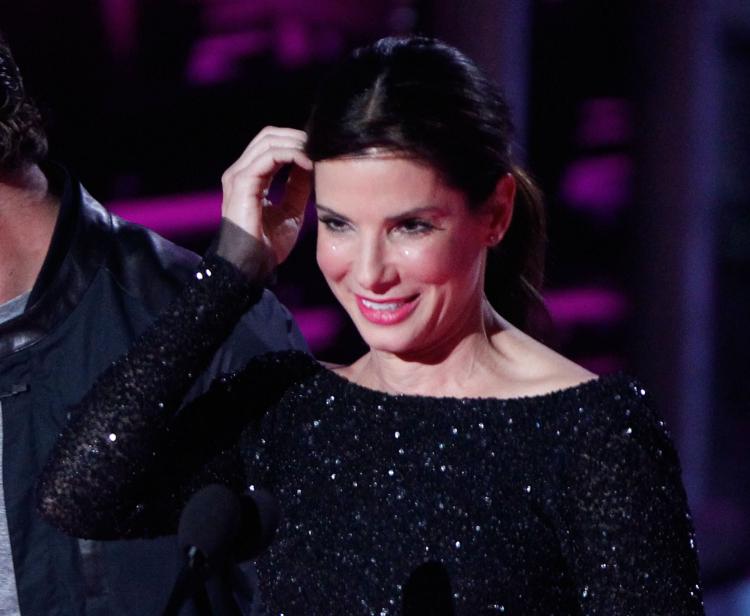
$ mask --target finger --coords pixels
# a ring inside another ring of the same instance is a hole
[[[274,148],[263,153],[244,169],[237,170],[231,177],[224,179],[224,198],[222,204],[222,211],[224,215],[234,220],[246,219],[250,216],[254,221],[259,215],[258,210],[263,204],[263,193],[270,183],[272,177],[283,165],[291,163],[310,172],[312,168],[312,163],[304,153],[296,149],[280,148]]]
[[[271,126],[266,126],[256,135],[241,154],[224,173],[226,175],[231,175],[236,172],[238,168],[245,167],[250,159],[254,158],[253,154],[256,150],[263,151],[269,148],[271,144],[267,142],[271,141],[279,147],[295,147],[303,150],[306,139],[306,132],[295,129]]]
[[[243,167],[235,165],[222,176],[222,182],[225,193],[231,193],[238,192],[244,195],[250,195],[260,197],[264,196],[264,192],[269,186],[274,174],[284,165],[294,163],[302,168],[312,170],[312,162],[302,151],[294,147],[274,147],[259,153]]]
[[[270,152],[278,151],[293,150],[304,154],[304,143],[297,140],[293,140],[288,138],[282,138],[271,136],[267,136],[264,140],[257,143],[252,149],[247,151],[235,164],[240,168],[245,167],[250,168],[260,159]],[[286,162],[294,162],[290,160]]]
[[[240,156],[238,160],[243,158],[247,152],[251,150],[269,138],[277,140],[289,140],[301,143],[303,146],[307,139],[306,132],[296,129],[271,126],[266,126],[253,138]]]
[[[230,179],[235,175],[246,173],[246,169],[251,168],[255,165],[256,161],[260,160],[269,152],[275,150],[281,151],[290,150],[304,151],[304,143],[294,139],[267,135],[264,139],[254,144],[253,147],[246,149],[242,156],[229,167],[225,172],[223,177]]]
[[[305,208],[311,194],[313,176],[311,170],[295,165],[290,170],[289,176],[282,201],[280,206],[289,216],[301,218],[304,216]]]
[[[292,168],[298,167],[311,173],[313,168],[313,163],[304,152],[295,148],[275,147],[261,153],[248,163],[247,167],[239,171],[240,175],[246,176],[250,178],[256,177],[265,189],[275,174],[285,165],[290,164],[294,166]]]
[[[269,135],[284,136],[299,139],[305,141],[306,139],[306,135],[305,131],[297,129],[285,127],[279,127],[270,125],[265,127],[258,132],[251,142],[259,140]]]

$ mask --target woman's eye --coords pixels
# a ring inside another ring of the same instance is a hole
[[[328,230],[334,232],[341,232],[345,230],[348,226],[347,222],[338,218],[326,217],[320,217],[319,222]]]
[[[411,234],[422,234],[427,233],[435,229],[434,225],[427,221],[419,219],[405,219],[407,220],[400,221],[397,228],[403,231],[403,232]]]

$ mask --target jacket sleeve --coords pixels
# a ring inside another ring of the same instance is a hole
[[[85,397],[70,413],[71,418],[41,474],[38,489],[38,509],[48,521],[69,534],[98,539],[150,536],[174,531],[182,504],[198,484],[218,481],[232,485],[241,482],[241,467],[238,461],[239,422],[248,420],[239,413],[232,414],[226,410],[237,404],[238,382],[244,382],[241,375],[217,380],[206,394],[178,413],[183,396],[247,307],[257,301],[263,289],[222,258],[213,254],[203,261],[183,291],[128,351],[105,371]]]
[[[244,313],[228,337],[211,359],[210,363],[193,384],[186,397],[186,401],[193,400],[208,390],[213,380],[222,375],[233,373],[243,368],[253,357],[271,352],[293,350],[308,352],[307,345],[288,309],[278,301],[271,291],[265,290],[260,300]]]
[[[633,385],[631,391],[611,392],[610,398],[579,433],[565,473],[561,480],[559,531],[563,553],[576,586],[581,614],[619,616],[634,614],[687,615],[704,614],[703,610],[693,529],[681,479],[678,458],[663,424],[645,402],[645,391]]]

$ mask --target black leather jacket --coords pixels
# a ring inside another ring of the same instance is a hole
[[[20,606],[23,615],[68,616],[100,614],[141,616],[161,613],[177,571],[177,552],[174,537],[151,540],[96,543],[76,541],[49,527],[35,512],[35,479],[67,417],[67,408],[80,399],[103,369],[125,349],[177,292],[198,261],[198,257],[150,231],[112,216],[61,169],[47,171],[61,196],[61,209],[48,254],[23,315],[0,325],[0,408],[2,413],[3,487]],[[245,315],[193,389],[192,395],[204,390],[215,375],[240,367],[252,355],[271,350],[306,347],[289,314],[267,290],[261,302]]]

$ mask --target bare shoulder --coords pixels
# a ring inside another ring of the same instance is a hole
[[[577,364],[513,326],[508,325],[492,336],[492,345],[499,352],[505,373],[513,384],[513,395],[524,396],[542,395],[561,390],[575,387],[597,378],[596,374]]]

